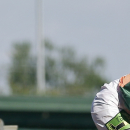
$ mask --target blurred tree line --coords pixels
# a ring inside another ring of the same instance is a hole
[[[45,73],[47,91],[42,95],[51,95],[82,96],[86,95],[93,91],[93,90],[98,89],[107,81],[103,74],[104,73],[105,61],[100,57],[98,57],[94,59],[90,62],[87,57],[85,57],[77,56],[76,52],[73,48],[69,47],[58,47],[52,44],[50,41],[46,40],[45,43]],[[9,69],[9,75],[8,79],[14,95],[36,95],[36,56],[32,53],[31,52],[31,44],[28,42],[21,42],[23,43],[18,42],[18,43],[13,44],[12,57],[12,61],[11,65]]]

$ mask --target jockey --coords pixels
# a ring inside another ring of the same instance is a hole
[[[102,86],[100,91],[96,94],[95,98],[93,101],[91,111],[92,118],[98,130],[130,130],[130,74],[124,76],[119,79],[113,81],[108,84],[106,83]]]

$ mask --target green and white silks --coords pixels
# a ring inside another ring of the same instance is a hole
[[[113,118],[108,122],[106,124],[106,128],[107,126],[108,130],[130,130],[130,116],[125,110],[121,110],[121,112],[120,112]],[[124,103],[127,109],[130,110],[130,82],[128,83],[123,87],[120,87],[122,98],[123,96],[124,102]]]
[[[130,118],[129,120],[130,110],[130,83],[126,84],[124,87],[120,87],[119,84],[119,79],[117,79],[107,84],[107,83],[104,84],[101,88],[101,89],[96,95],[93,101],[91,111],[92,118],[98,130],[130,130]],[[126,117],[124,116],[125,114],[126,116]],[[128,112],[129,114],[127,114]],[[126,112],[127,110],[127,113]],[[113,123],[114,122],[116,123]]]

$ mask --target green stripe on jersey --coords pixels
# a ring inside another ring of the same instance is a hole
[[[115,117],[105,124],[108,129],[109,130],[130,130],[130,115],[128,115],[123,109],[122,111],[118,113]]]

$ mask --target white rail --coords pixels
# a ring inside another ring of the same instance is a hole
[[[4,125],[4,122],[1,118],[0,121],[0,130],[18,130],[18,125]]]

